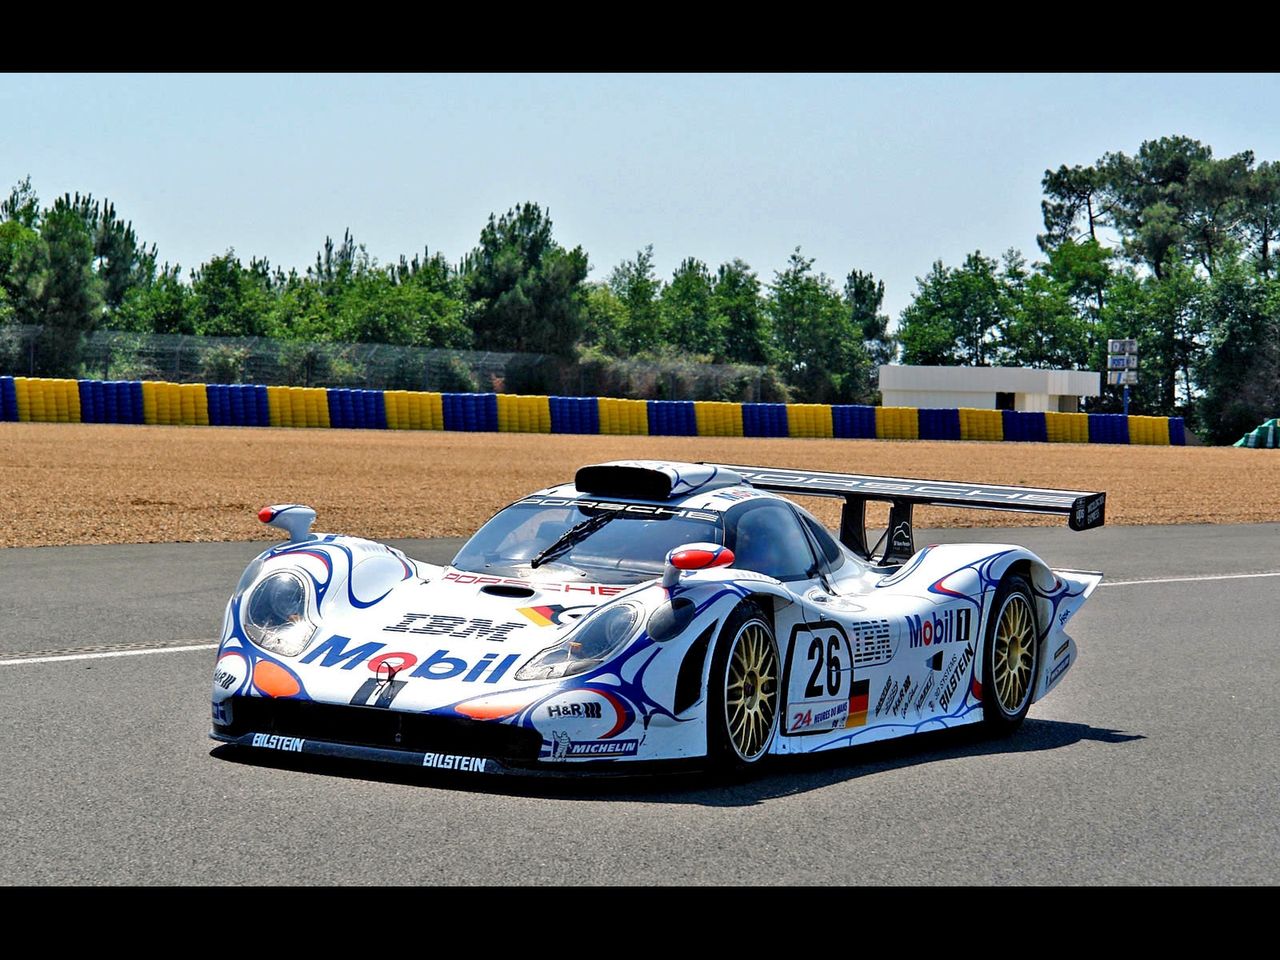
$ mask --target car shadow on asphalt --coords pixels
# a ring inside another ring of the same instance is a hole
[[[717,774],[700,770],[635,776],[541,777],[515,775],[498,777],[424,770],[358,761],[282,754],[221,745],[210,750],[211,757],[257,767],[272,767],[319,775],[469,792],[568,800],[602,800],[723,807],[742,807],[919,765],[975,757],[1054,750],[1084,741],[1118,746],[1146,738],[1142,735],[1070,722],[1028,719],[1014,735],[1006,737],[992,736],[979,725],[923,733],[911,737],[858,746],[818,755],[773,758],[748,776]]]

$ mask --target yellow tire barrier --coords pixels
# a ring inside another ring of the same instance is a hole
[[[1135,416],[1128,417],[1129,441],[1131,445],[1139,444],[1144,445],[1170,445],[1169,418],[1149,416]]]
[[[648,435],[647,405],[645,401],[609,398],[597,398],[600,429],[600,434],[623,435]]]
[[[816,438],[833,438],[833,422],[831,406],[827,404],[789,404],[787,410],[789,435],[793,437]]]
[[[1088,415],[1081,413],[1063,413],[1050,411],[1045,413],[1047,440],[1051,442],[1089,443]]]
[[[900,407],[877,407],[876,412],[876,434],[878,439],[918,439],[918,414],[916,408]]]
[[[744,435],[743,429],[742,406],[737,403],[709,401],[696,401],[694,405],[698,436],[719,436],[740,437]]]
[[[1003,420],[1002,411],[970,408],[959,408],[960,440],[1003,441]]]

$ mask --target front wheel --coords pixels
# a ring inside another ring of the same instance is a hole
[[[1022,723],[1030,706],[1039,667],[1039,641],[1033,596],[1028,581],[1020,575],[1010,575],[1002,582],[995,595],[994,612],[987,631],[983,668],[983,710],[987,725],[998,733],[1010,733]]]
[[[779,691],[779,658],[776,640],[767,618],[756,604],[745,601],[734,610],[721,631],[709,678],[708,757],[712,767],[724,770],[743,770],[755,764],[765,756],[777,731]]]

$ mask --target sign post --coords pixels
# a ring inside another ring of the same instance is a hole
[[[1131,385],[1136,385],[1138,381],[1138,348],[1136,339],[1108,339],[1107,385],[1123,385],[1123,415],[1128,416]]]

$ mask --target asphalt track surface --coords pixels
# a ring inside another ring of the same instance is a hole
[[[271,756],[242,758],[207,740],[212,649],[226,597],[261,543],[142,545],[7,549],[0,557],[0,884],[912,884],[1275,884],[1280,882],[1280,661],[1274,599],[1280,586],[1280,524],[1242,526],[1111,527],[1079,534],[1060,529],[918,531],[918,541],[974,539],[1026,544],[1055,566],[1104,570],[1108,579],[1071,623],[1081,660],[1012,738],[993,740],[964,729],[779,764],[738,784],[694,774],[650,780],[548,782],[414,771]],[[413,556],[436,563],[449,559],[459,541],[398,541]]]

